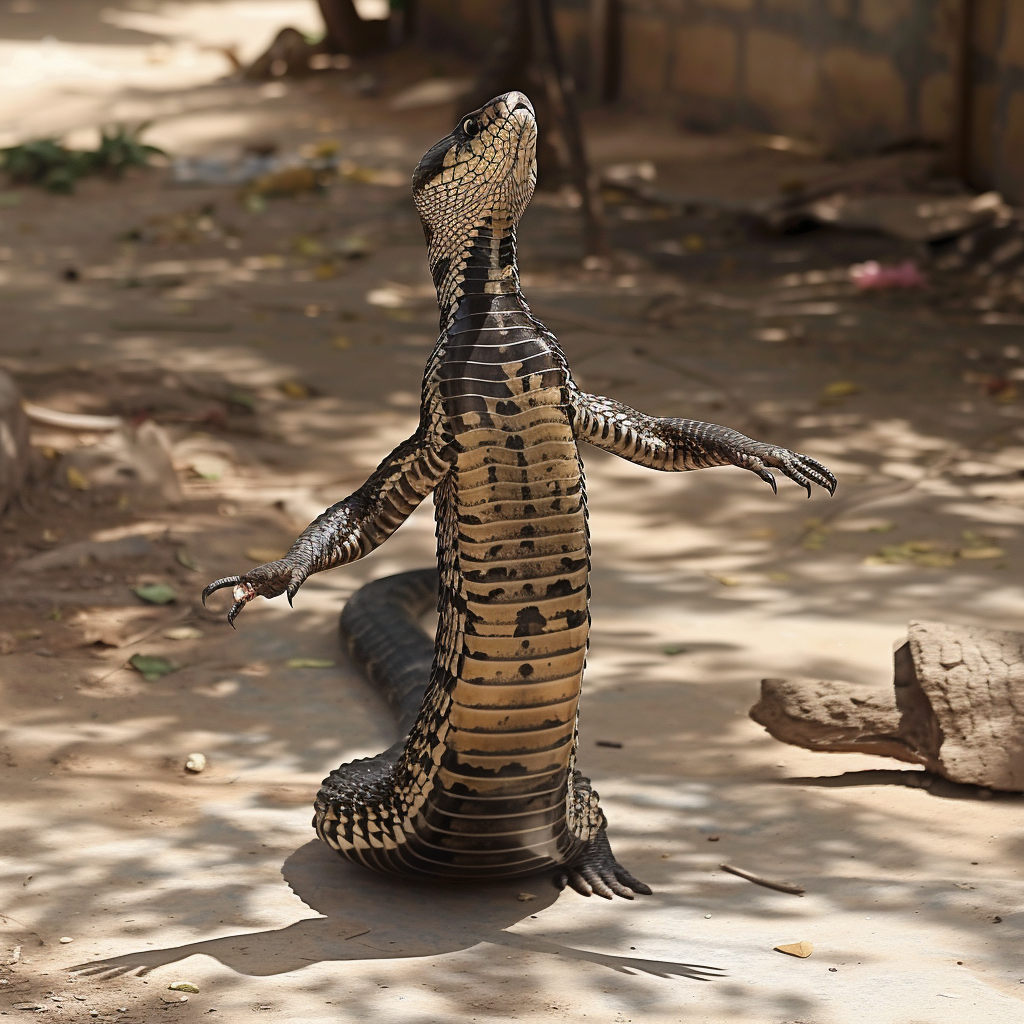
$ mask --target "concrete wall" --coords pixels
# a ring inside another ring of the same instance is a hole
[[[613,48],[619,53],[616,100],[627,107],[670,113],[684,126],[712,131],[736,126],[816,140],[843,151],[862,152],[907,142],[931,142],[947,147],[954,161],[966,166],[972,185],[998,188],[1014,201],[1024,202],[1024,0],[975,0],[966,139],[962,135],[960,76],[965,0],[554,0],[557,24],[567,60],[583,93],[601,95],[595,11],[617,9]],[[482,56],[503,24],[509,0],[420,0],[422,36],[429,45],[454,45],[470,56]]]
[[[976,0],[972,37],[971,100],[969,110],[969,152],[967,172],[972,184],[982,188],[996,188],[1016,202],[1024,202],[1024,0]]]
[[[947,142],[954,128],[958,16],[962,0],[622,0],[620,100],[643,108],[667,110],[692,127],[715,129],[741,125],[758,130],[797,135],[856,151],[912,140]],[[590,31],[585,5],[562,4],[560,27],[571,52],[580,48],[570,40]]]

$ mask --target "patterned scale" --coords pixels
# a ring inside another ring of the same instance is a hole
[[[422,221],[440,310],[440,335],[424,373],[420,422],[414,434],[388,455],[361,488],[318,516],[281,560],[211,583],[203,593],[233,587],[232,621],[255,596],[295,595],[308,575],[348,563],[375,549],[431,491],[436,505],[438,572],[404,573],[362,588],[347,604],[340,626],[355,659],[390,702],[405,736],[381,755],[341,765],[325,781],[315,803],[314,828],[339,853],[371,868],[436,877],[510,877],[556,866],[555,883],[610,898],[651,892],[613,856],[597,795],[576,768],[577,716],[589,627],[589,548],[584,480],[577,443],[583,440],[641,465],[670,472],[730,464],[749,470],[775,488],[772,467],[802,486],[835,489],[835,477],[815,460],[712,423],[650,416],[577,388],[556,339],[533,317],[520,290],[514,230],[532,195],[536,175],[534,111],[524,95],[512,91],[476,110],[423,157],[413,177],[414,198]],[[414,625],[436,589],[439,618],[433,645]]]

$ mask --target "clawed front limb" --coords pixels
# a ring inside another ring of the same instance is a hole
[[[681,471],[729,465],[751,470],[777,491],[773,468],[810,492],[816,484],[833,495],[837,485],[835,477],[827,468],[810,457],[776,446],[754,440],[734,430],[715,424],[685,419],[652,417],[608,398],[590,395],[572,387],[570,397],[576,437],[637,464],[664,471]]]
[[[387,539],[441,480],[450,467],[425,440],[423,432],[418,432],[392,452],[357,491],[326,511],[307,527],[284,558],[258,566],[244,575],[224,577],[208,585],[202,595],[204,603],[209,595],[223,588],[232,587],[233,601],[227,620],[232,623],[244,607],[257,596],[271,598],[286,593],[290,602],[306,579],[312,574],[357,560]]]

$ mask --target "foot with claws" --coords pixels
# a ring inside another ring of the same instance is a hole
[[[204,606],[208,596],[217,591],[232,586],[233,603],[228,613],[228,620],[233,626],[235,619],[244,607],[257,596],[272,598],[286,593],[290,604],[308,574],[286,558],[258,566],[242,576],[229,576],[210,583],[201,593]]]
[[[775,469],[798,485],[806,489],[808,498],[812,495],[812,484],[820,486],[831,495],[835,493],[837,481],[834,475],[823,465],[810,457],[779,447],[755,442],[746,447],[737,447],[731,460],[733,465],[752,471],[768,484],[774,492],[778,492],[776,480],[770,469]]]
[[[560,890],[564,889],[567,885],[582,895],[588,897],[595,894],[610,900],[616,895],[631,900],[637,895],[652,895],[650,887],[636,878],[617,861],[613,853],[605,830],[601,829],[587,847],[582,857],[558,870],[553,879],[555,886]]]

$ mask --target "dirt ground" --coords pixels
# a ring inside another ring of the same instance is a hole
[[[34,482],[0,522],[0,672],[4,705],[0,1015],[43,1013],[65,1021],[241,1020],[427,1022],[521,1020],[778,1024],[1003,1024],[1024,1020],[1022,798],[936,780],[910,765],[867,756],[814,754],[778,744],[746,717],[763,676],[805,675],[891,685],[891,650],[911,618],[1018,628],[1024,605],[1024,405],[1011,382],[1024,378],[1021,329],[980,322],[972,279],[935,275],[925,290],[857,294],[844,269],[859,260],[922,258],[913,246],[865,233],[762,234],[734,214],[680,213],[610,194],[613,271],[582,270],[578,212],[561,192],[539,194],[520,235],[524,289],[538,315],[559,333],[580,385],[655,413],[711,419],[824,460],[841,480],[835,498],[764,484],[734,469],[664,476],[586,451],[593,541],[593,635],[582,710],[580,763],[602,795],[618,856],[656,892],[631,904],[557,894],[546,878],[486,887],[431,887],[375,876],[344,864],[311,835],[311,800],[323,776],[341,761],[378,752],[392,740],[387,714],[337,647],[335,621],[344,599],[364,581],[433,560],[432,508],[426,506],[367,560],[308,582],[294,603],[258,602],[229,629],[222,600],[200,605],[203,584],[276,556],[313,516],[352,490],[416,422],[421,369],[436,333],[436,311],[407,180],[418,156],[453,123],[449,106],[394,112],[387,97],[424,75],[466,70],[410,52],[299,82],[231,83],[223,45],[253,56],[280,24],[316,27],[314,4],[297,1],[114,5],[9,3],[0,14],[0,128],[13,140],[153,116],[152,140],[177,155],[238,156],[247,145],[289,152],[336,139],[344,178],[315,194],[245,201],[236,186],[176,187],[170,168],[83,184],[69,197],[23,187],[0,192],[0,361],[33,403],[70,412],[122,415],[132,426],[123,436],[33,426]],[[765,148],[752,138],[684,135],[662,122],[617,112],[587,116],[596,163],[651,159],[667,187],[728,200],[759,198],[834,169],[834,163]],[[722,861],[806,886],[804,898],[763,889],[719,870]],[[149,681],[127,662],[139,654],[175,669]],[[176,600],[147,605],[133,590],[168,584]],[[777,943],[813,942],[807,960],[772,952]],[[183,768],[195,751],[208,759],[200,775]]]

